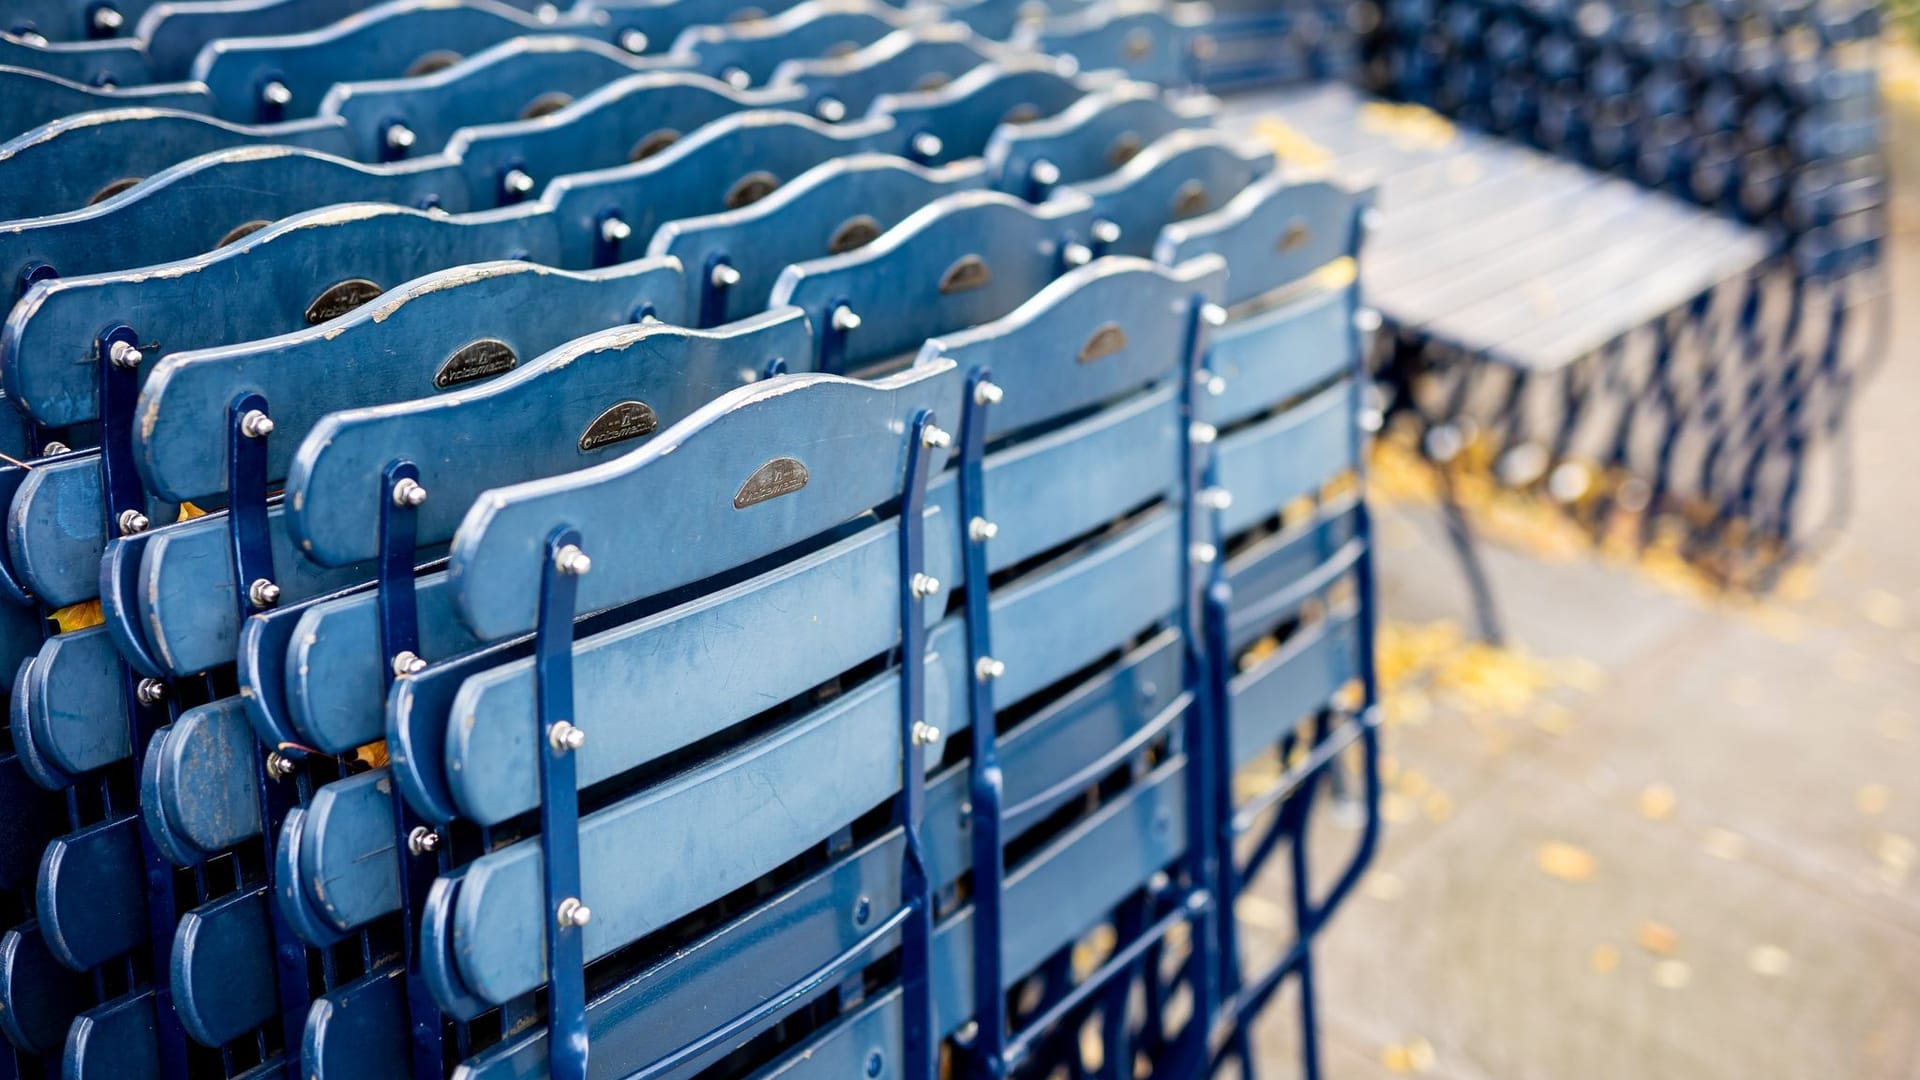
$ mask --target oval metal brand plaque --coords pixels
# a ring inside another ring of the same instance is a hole
[[[957,259],[943,274],[939,286],[939,293],[947,295],[983,288],[991,281],[991,273],[987,265],[979,256],[970,254]]]
[[[487,378],[510,370],[517,365],[517,357],[511,347],[496,339],[487,338],[473,341],[451,354],[436,372],[433,381],[436,388],[443,389]]]
[[[574,99],[571,95],[557,91],[553,91],[542,94],[531,101],[520,113],[520,119],[525,120],[538,118],[558,111],[570,105]]]
[[[1210,203],[1204,183],[1196,179],[1185,183],[1175,193],[1172,204],[1172,215],[1176,220],[1197,215],[1204,212],[1209,208]]]
[[[734,497],[733,504],[737,510],[742,509],[801,490],[806,486],[810,478],[807,468],[801,461],[791,457],[780,457],[768,461],[747,478]]]
[[[450,50],[433,50],[419,57],[405,71],[405,77],[413,78],[431,74],[451,67],[461,62],[465,58],[460,54]]]
[[[1115,323],[1108,322],[1097,329],[1080,349],[1077,360],[1081,363],[1089,363],[1117,353],[1126,347],[1128,339],[1123,329]]]
[[[87,205],[93,205],[104,201],[138,184],[144,178],[138,177],[124,177],[108,184],[92,195],[88,200]]]
[[[634,146],[629,155],[629,162],[637,162],[648,158],[668,148],[680,139],[682,133],[673,129],[658,129],[642,137]]]
[[[311,304],[304,315],[309,325],[317,325],[350,311],[375,298],[383,291],[380,286],[369,280],[361,278],[352,278],[340,282],[323,291]]]
[[[1310,230],[1304,221],[1296,219],[1289,222],[1276,246],[1276,250],[1284,252],[1294,250],[1306,245],[1310,238]]]
[[[221,237],[214,247],[223,247],[235,242],[271,224],[270,220],[262,219],[257,219],[242,224],[234,228]]]
[[[1038,107],[1031,103],[1022,103],[1011,108],[1001,117],[1001,122],[1013,124],[1028,123],[1038,118],[1040,114]]]
[[[859,215],[845,221],[834,231],[827,244],[829,254],[839,254],[862,247],[877,238],[883,230],[875,219],[866,215]]]
[[[773,173],[765,171],[756,171],[743,177],[735,183],[726,195],[725,205],[730,209],[736,209],[752,204],[772,193],[779,185],[780,181]]]
[[[604,411],[589,424],[579,440],[579,448],[583,453],[610,445],[646,436],[658,428],[658,417],[650,406],[638,400],[627,400],[618,403]]]
[[[1142,138],[1137,132],[1130,131],[1120,134],[1109,147],[1107,155],[1108,166],[1116,168],[1125,164],[1138,154],[1144,145]]]
[[[1127,34],[1123,42],[1123,48],[1126,55],[1129,59],[1138,60],[1148,56],[1152,49],[1153,40],[1150,31],[1142,27],[1135,29]]]

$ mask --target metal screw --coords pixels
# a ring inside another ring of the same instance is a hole
[[[1121,227],[1117,223],[1107,219],[1099,219],[1094,222],[1091,229],[1091,236],[1098,242],[1104,245],[1110,245],[1119,241],[1122,235]]]
[[[736,66],[725,69],[721,75],[722,80],[736,89],[745,89],[751,84],[751,76],[744,70]]]
[[[409,128],[403,124],[395,123],[388,127],[385,134],[385,142],[389,149],[396,151],[406,151],[415,145],[417,138],[416,134]]]
[[[844,333],[856,330],[861,326],[861,318],[848,306],[843,304],[836,307],[831,314],[831,322],[833,329]]]
[[[1029,170],[1029,176],[1037,184],[1048,187],[1056,184],[1060,181],[1061,173],[1057,165],[1046,159],[1042,159],[1035,162]]]
[[[296,767],[292,760],[277,752],[270,752],[265,761],[265,770],[270,778],[277,781],[286,779],[295,772]]]
[[[98,33],[104,35],[111,35],[117,33],[124,24],[124,17],[119,11],[111,7],[102,7],[95,10],[91,17],[91,23],[94,30]]]
[[[910,581],[910,587],[914,597],[925,598],[935,594],[940,590],[941,584],[937,578],[924,573],[915,573]]]
[[[528,194],[534,189],[536,182],[533,177],[522,169],[515,168],[508,171],[502,178],[502,187],[507,193],[517,196],[523,196]]]
[[[562,720],[555,723],[550,727],[548,736],[550,744],[556,751],[563,752],[577,751],[584,747],[586,740],[586,732],[567,721]]]
[[[1207,445],[1212,443],[1218,438],[1218,430],[1214,425],[1202,422],[1195,422],[1189,428],[1189,438],[1192,443],[1198,445]]]
[[[982,657],[975,663],[975,675],[977,680],[984,682],[1000,678],[1005,673],[1006,667],[1004,662],[992,657]]]
[[[569,544],[562,547],[555,555],[555,565],[560,572],[572,576],[583,576],[591,570],[591,559],[583,550],[576,545]]]
[[[426,669],[428,663],[417,654],[409,650],[403,650],[394,656],[391,663],[392,670],[396,676],[408,676],[416,674]]]
[[[1076,242],[1072,242],[1065,245],[1062,251],[1063,261],[1070,267],[1077,267],[1085,265],[1092,260],[1092,250],[1085,245]]]
[[[1202,490],[1200,496],[1202,505],[1214,510],[1226,510],[1232,506],[1233,499],[1232,494],[1229,490],[1222,487],[1212,487]]]
[[[621,48],[631,53],[638,54],[645,52],[649,44],[649,39],[647,35],[638,29],[627,29],[620,34],[618,40]]]
[[[1217,557],[1217,549],[1211,543],[1195,543],[1190,548],[1190,557],[1193,563],[1204,565],[1213,563]]]
[[[998,524],[981,517],[974,517],[969,524],[969,538],[976,542],[985,542],[994,539],[998,533]]]
[[[1382,321],[1380,313],[1374,308],[1361,308],[1355,312],[1354,321],[1355,328],[1364,333],[1371,333],[1376,331],[1381,327]]]
[[[113,366],[128,370],[137,369],[145,359],[142,352],[130,343],[125,341],[115,341],[110,347],[108,357]]]
[[[602,239],[609,244],[616,244],[624,241],[631,237],[632,233],[631,227],[617,216],[611,216],[602,221],[600,232]]]
[[[936,426],[928,425],[924,430],[922,436],[922,442],[925,447],[936,449],[943,449],[952,445],[952,437],[948,432]]]
[[[293,98],[291,90],[282,82],[275,80],[267,83],[261,90],[261,98],[263,102],[271,106],[284,107],[290,104]]]
[[[592,910],[578,899],[570,897],[561,901],[557,909],[557,917],[562,928],[583,928],[591,922]]]
[[[1224,394],[1227,386],[1226,381],[1218,375],[1207,376],[1204,389],[1211,396],[1217,397]]]
[[[998,404],[1004,399],[1004,390],[998,385],[989,381],[983,381],[976,386],[974,395],[976,403],[983,405],[993,405]]]
[[[143,678],[136,685],[136,698],[141,705],[148,706],[158,705],[166,696],[166,685],[162,680],[154,678]]]
[[[416,480],[410,477],[400,479],[393,487],[391,497],[394,505],[405,508],[416,508],[424,504],[428,497],[428,491]]]
[[[833,97],[823,97],[815,105],[815,114],[821,119],[830,123],[836,123],[845,118],[847,110],[844,103]]]
[[[941,736],[940,730],[933,725],[923,722],[916,722],[912,729],[912,740],[917,745],[928,745],[938,742]]]
[[[407,842],[409,850],[413,855],[418,856],[434,852],[440,847],[441,838],[437,832],[425,826],[416,826],[409,833]]]
[[[281,588],[272,581],[263,578],[254,580],[248,587],[248,596],[254,607],[261,608],[269,608],[277,605],[281,595]]]
[[[150,521],[146,515],[137,510],[131,509],[122,512],[118,517],[117,522],[121,535],[128,536],[145,532],[150,526]]]
[[[243,436],[256,439],[268,437],[275,429],[274,421],[264,412],[259,410],[250,410],[241,416],[240,425]]]
[[[923,132],[914,136],[911,142],[911,150],[918,156],[929,159],[940,156],[944,149],[943,141],[936,135],[930,132]]]
[[[1206,324],[1216,328],[1222,326],[1227,322],[1228,314],[1223,306],[1212,303],[1208,303],[1203,306],[1201,314]]]
[[[57,440],[47,442],[40,453],[48,457],[71,452],[71,448],[66,444]]]
[[[1378,209],[1368,207],[1360,216],[1360,223],[1364,229],[1371,231],[1376,230],[1382,223],[1382,217]]]
[[[710,276],[711,284],[717,288],[728,288],[738,284],[741,279],[741,273],[735,268],[726,264],[718,264],[713,267]]]

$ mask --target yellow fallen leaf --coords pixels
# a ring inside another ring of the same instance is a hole
[[[1383,818],[1390,824],[1405,824],[1414,820],[1418,815],[1417,804],[1406,796],[1397,793],[1389,792],[1382,796],[1381,811]]]
[[[1615,946],[1607,944],[1594,946],[1589,955],[1589,968],[1596,974],[1610,974],[1618,968],[1621,957],[1620,950]]]
[[[1858,812],[1866,816],[1878,816],[1886,812],[1890,799],[1890,791],[1884,784],[1871,783],[1862,786],[1855,794],[1855,805]]]
[[[207,515],[207,511],[191,502],[182,502],[179,507],[178,521],[185,521]]]
[[[1395,784],[1396,789],[1407,797],[1417,799],[1423,796],[1430,788],[1430,784],[1427,778],[1417,770],[1407,769],[1402,772]]]
[[[1423,800],[1422,809],[1428,820],[1437,824],[1446,822],[1452,817],[1454,809],[1453,801],[1447,793],[1442,791],[1433,791]]]
[[[1397,1075],[1405,1075],[1411,1073],[1412,1069],[1411,1055],[1405,1046],[1395,1043],[1383,1047],[1381,1053],[1381,1062],[1387,1070]]]
[[[1677,951],[1679,944],[1679,935],[1672,927],[1654,920],[1643,920],[1635,931],[1635,941],[1642,949],[1656,956],[1670,956]]]
[[[103,624],[104,618],[101,600],[93,599],[56,610],[50,615],[62,634]]]
[[[1578,883],[1590,880],[1596,871],[1596,860],[1587,850],[1572,844],[1556,841],[1541,845],[1537,852],[1537,861],[1541,870],[1551,876],[1564,881]]]
[[[1423,1037],[1416,1037],[1407,1044],[1409,1063],[1416,1074],[1427,1074],[1432,1072],[1437,1064],[1437,1053],[1430,1041]]]
[[[374,769],[387,767],[390,763],[386,740],[381,740],[376,742],[364,745],[356,749],[353,756],[359,761]]]
[[[1651,821],[1665,821],[1671,817],[1676,804],[1676,797],[1672,789],[1668,785],[1657,783],[1644,788],[1638,799],[1638,808],[1641,815]]]
[[[1656,986],[1665,989],[1676,990],[1685,988],[1691,982],[1691,968],[1686,962],[1675,959],[1665,959],[1654,963],[1652,970],[1652,979]]]

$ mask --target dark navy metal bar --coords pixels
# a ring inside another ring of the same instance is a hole
[[[588,1047],[582,931],[591,914],[580,895],[579,812],[574,752],[584,743],[571,721],[573,702],[572,646],[578,577],[590,567],[575,529],[564,525],[552,532],[544,553],[535,648],[537,743],[541,753],[540,790],[541,845],[549,979],[549,1074],[558,1080],[586,1080]]]
[[[903,997],[903,1076],[908,1080],[934,1080],[937,1073],[937,1051],[932,1002],[932,893],[919,828],[924,811],[925,793],[924,744],[938,738],[925,724],[925,620],[923,579],[926,562],[924,514],[931,455],[927,452],[949,442],[952,437],[935,427],[932,411],[922,410],[911,427],[904,486],[900,502],[901,692],[902,696],[903,772],[898,813],[905,837],[902,882],[903,905],[910,913],[903,925],[900,968]]]

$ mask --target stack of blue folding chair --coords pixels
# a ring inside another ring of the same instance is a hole
[[[946,9],[839,0],[750,9],[713,0],[584,0],[574,8],[480,0],[217,0],[199,4],[33,0],[11,6],[0,56],[0,254],[4,639],[14,677],[0,781],[0,1075],[83,1077],[668,1077],[1205,1076],[1227,1060],[1254,1069],[1251,1026],[1283,983],[1299,983],[1307,1072],[1315,1072],[1311,944],[1372,855],[1378,810],[1369,528],[1360,495],[1363,312],[1353,271],[1371,195],[1280,171],[1270,153],[1214,128],[1215,102],[1169,89],[1205,50],[1200,22],[1125,6],[1038,11],[992,0]],[[1356,780],[1366,823],[1326,893],[1306,840],[1338,777]],[[1292,941],[1244,948],[1233,901],[1271,865],[1297,917]]]

